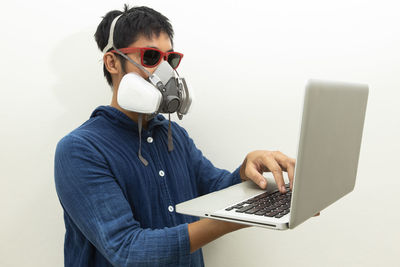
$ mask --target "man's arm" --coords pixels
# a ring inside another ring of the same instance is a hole
[[[195,180],[198,190],[199,195],[202,195],[222,189],[241,182],[239,171],[240,168],[238,168],[234,171],[232,173],[226,170],[215,167],[203,154],[201,150],[197,148],[192,138],[188,134],[186,130],[175,123],[176,128],[180,130],[180,135],[181,133],[183,138],[182,141],[186,145],[187,154],[187,158],[189,162],[193,177],[189,177]]]
[[[55,162],[55,180],[58,197],[65,211],[85,236],[103,255],[111,263],[116,266],[131,266],[146,263],[150,263],[156,266],[169,264],[178,265],[188,265],[190,261],[190,253],[195,251],[202,246],[225,234],[243,227],[232,223],[206,219],[189,224],[183,224],[168,228],[156,229],[147,229],[141,228],[140,223],[134,219],[132,210],[121,189],[110,172],[107,164],[99,153],[83,140],[78,137],[70,136],[61,140],[57,147]]]
[[[249,227],[245,225],[239,224],[222,221],[209,219],[202,219],[202,220],[192,223],[188,225],[188,229],[190,240],[190,251],[191,253],[195,251],[210,242],[228,233],[247,227]]]

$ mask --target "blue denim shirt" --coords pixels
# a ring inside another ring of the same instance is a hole
[[[110,106],[101,106],[94,111],[89,120],[60,140],[56,148],[55,163],[55,183],[58,196],[64,211],[65,232],[64,256],[65,266],[77,267],[82,266],[204,266],[201,249],[191,254],[188,231],[188,224],[199,218],[176,213],[174,209],[176,204],[231,185],[240,182],[239,168],[232,173],[215,167],[205,158],[184,129],[173,122],[172,127],[174,150],[168,153],[167,139],[168,121],[161,114],[149,121],[147,129],[142,130],[142,154],[149,164],[145,167],[138,157],[139,138],[137,124],[120,111]]]

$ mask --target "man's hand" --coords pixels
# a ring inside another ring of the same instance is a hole
[[[294,177],[295,159],[289,157],[279,151],[274,151],[260,150],[251,152],[247,155],[240,169],[240,175],[242,180],[251,180],[260,186],[260,188],[265,189],[267,185],[267,181],[262,174],[264,172],[272,172],[277,185],[280,192],[285,193],[286,191],[284,182],[283,177],[283,171],[287,171],[290,183],[290,188],[292,189]],[[318,216],[321,214],[319,212],[313,216]]]
[[[240,175],[242,180],[251,180],[255,182],[260,188],[265,189],[267,185],[267,181],[262,174],[264,172],[272,172],[276,183],[280,192],[284,193],[286,192],[285,185],[283,177],[283,171],[287,171],[290,183],[290,187],[292,190],[294,175],[295,163],[295,159],[289,157],[279,151],[258,150],[249,153],[246,157],[240,169]]]

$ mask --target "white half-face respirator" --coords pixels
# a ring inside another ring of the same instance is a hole
[[[182,120],[183,115],[187,114],[191,106],[193,94],[189,89],[184,78],[178,77],[168,62],[163,61],[149,78],[150,82],[144,79],[138,74],[133,72],[124,75],[119,85],[117,99],[119,105],[124,109],[140,113],[148,114],[161,113],[173,113],[177,112],[178,117]]]
[[[141,146],[142,114],[150,114],[149,118],[153,118],[158,113],[168,113],[170,121],[170,114],[176,112],[180,119],[189,112],[193,98],[193,91],[188,87],[184,78],[179,76],[177,72],[173,69],[167,61],[162,61],[152,75],[144,67],[137,63],[117,49],[114,45],[113,40],[114,29],[118,19],[123,15],[119,15],[111,22],[110,33],[108,43],[103,50],[104,55],[108,50],[112,48],[116,51],[123,57],[133,64],[148,75],[148,81],[138,74],[133,72],[125,74],[121,80],[118,88],[117,99],[118,103],[123,109],[139,113],[139,119],[138,123],[139,129],[139,150],[138,155],[143,164],[147,166],[148,164],[147,160],[142,157],[141,152]],[[168,136],[168,150],[172,152],[173,146],[171,128],[171,123],[169,123]]]

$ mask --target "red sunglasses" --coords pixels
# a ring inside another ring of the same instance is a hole
[[[170,52],[163,52],[157,49],[148,47],[129,47],[127,48],[122,48],[118,50],[125,54],[133,53],[139,51],[140,51],[141,64],[145,67],[151,68],[155,67],[160,63],[162,59],[166,60],[171,66],[175,70],[179,65],[184,54],[172,51]],[[119,53],[115,50],[109,51],[113,53]]]

